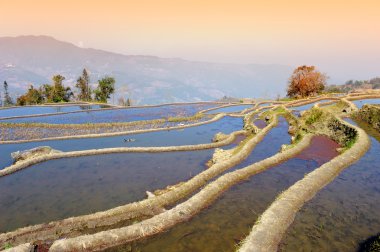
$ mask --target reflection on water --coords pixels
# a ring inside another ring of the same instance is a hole
[[[1,169],[12,164],[11,153],[16,151],[29,149],[40,146],[50,146],[55,149],[63,151],[68,151],[105,148],[118,147],[136,147],[159,146],[168,146],[189,145],[205,143],[209,143],[216,133],[221,132],[228,134],[234,131],[241,130],[243,126],[243,118],[227,117],[222,118],[222,119],[212,123],[194,127],[186,128],[180,131],[176,130],[153,132],[138,134],[118,136],[111,137],[93,138],[71,139],[66,140],[33,142],[20,144],[0,144],[0,169]],[[133,142],[126,142],[123,140],[128,138],[136,140]]]
[[[44,106],[22,107],[18,107],[3,109],[0,110],[0,118],[4,117],[21,116],[29,115],[44,114],[52,113],[69,112],[84,110],[97,109],[110,107],[106,105],[69,105],[67,106]]]
[[[289,230],[283,242],[281,251],[295,251],[301,246],[307,251],[355,251],[358,247],[360,242],[375,234],[379,233],[380,228],[380,134],[363,122],[358,121],[359,126],[363,128],[371,137],[371,146],[369,150],[360,160],[343,171],[336,179],[317,194],[297,215],[295,221]]]
[[[318,167],[320,162],[326,162],[330,159],[321,160],[319,154],[315,160],[312,154],[319,150],[324,146],[331,153],[330,158],[338,154],[336,150],[337,144],[324,137],[317,139],[313,139],[312,144],[309,148],[304,151],[304,155],[301,155],[259,174],[244,182],[233,187],[222,195],[216,202],[186,223],[179,224],[167,232],[146,240],[134,243],[132,247],[138,251],[235,251],[237,245],[250,231],[258,216],[266,209],[279,193],[287,188],[303,177],[307,173]],[[262,143],[267,146],[261,149],[257,149],[252,153],[264,151],[271,148],[272,144],[267,138]],[[113,248],[112,251],[125,251],[129,245],[125,245],[117,248]],[[263,157],[267,157],[265,153],[262,153]]]
[[[352,101],[359,109],[365,104],[380,104],[380,98],[376,98],[378,99],[368,99],[356,100]]]
[[[205,164],[211,157],[214,150],[209,150],[186,152],[156,153],[135,153],[92,156],[54,160],[38,164],[8,176],[0,177],[0,232],[8,231],[28,225],[46,222],[63,218],[96,212],[146,198],[145,191],[151,191],[164,188],[168,185],[172,185],[190,178],[206,168]]]
[[[78,113],[58,115],[54,115],[39,117],[23,118],[4,120],[4,122],[33,122],[57,124],[72,124],[95,123],[122,122],[136,121],[158,119],[169,117],[182,117],[194,115],[198,111],[217,106],[216,104],[210,104],[205,104],[172,105],[166,105],[158,107],[133,108],[117,109],[98,111],[90,111]]]

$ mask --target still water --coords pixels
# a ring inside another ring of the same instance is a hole
[[[302,245],[305,251],[357,251],[360,242],[380,232],[380,133],[361,121],[357,121],[358,125],[364,129],[370,136],[371,140],[371,146],[369,150],[359,161],[347,168],[331,183],[323,189],[309,202],[305,206],[297,215],[295,221],[289,230],[283,241],[281,251],[294,251]]]
[[[254,177],[233,187],[222,195],[218,200],[188,222],[180,224],[176,226],[167,232],[143,241],[132,244],[132,251],[235,251],[237,245],[250,231],[254,223],[261,214],[270,204],[275,199],[277,195],[313,170],[334,157],[339,153],[335,149],[339,146],[334,142],[325,137],[315,137],[312,141],[311,146],[304,150],[301,154]],[[287,142],[286,131],[281,134],[279,130],[276,135],[283,137],[277,137],[272,135],[268,135],[261,144],[259,144],[248,159],[237,167],[241,167],[263,159],[278,151],[278,147],[282,144]],[[112,251],[124,251],[129,245],[125,245],[117,248],[113,248]],[[323,154],[319,153],[323,150]]]
[[[37,117],[20,118],[14,119],[3,120],[3,122],[29,122],[59,124],[72,124],[95,123],[122,122],[136,121],[158,119],[170,117],[181,117],[194,115],[198,111],[217,106],[216,104],[204,103],[199,104],[177,105],[166,105],[157,107],[135,108],[115,109],[95,111],[91,111],[59,115],[52,115]]]
[[[63,151],[71,151],[91,149],[96,149],[116,147],[137,147],[160,146],[170,146],[189,145],[206,143],[210,143],[216,133],[221,132],[228,134],[234,131],[241,130],[243,127],[243,118],[229,117],[227,116],[215,122],[199,126],[186,128],[181,130],[175,130],[143,133],[137,134],[108,137],[94,138],[87,138],[49,141],[44,141],[16,144],[0,144],[0,169],[1,169],[12,164],[11,153],[16,151],[29,149],[41,146],[49,146],[55,149]],[[126,142],[125,139],[133,139],[136,141],[130,142]]]
[[[380,104],[380,99],[378,98],[376,99],[370,99],[356,100],[352,101],[359,109],[365,104]]]
[[[109,108],[109,106],[105,105],[70,105],[64,106],[44,106],[22,107],[17,107],[4,109],[0,109],[0,118],[5,117],[19,116],[23,116],[41,114],[55,113],[66,112],[70,112],[77,111],[94,109]]]

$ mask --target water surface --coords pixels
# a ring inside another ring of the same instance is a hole
[[[0,232],[8,231],[21,227],[99,211],[107,209],[146,198],[145,192],[164,188],[169,185],[187,180],[198,173],[206,169],[205,163],[210,159],[214,149],[200,151],[160,153],[138,153],[116,154],[70,158],[49,161],[35,165],[29,168],[4,177],[0,177]]]
[[[380,104],[380,98],[376,98],[378,99],[368,99],[356,100],[352,101],[359,109],[365,104]]]
[[[166,105],[157,107],[133,108],[114,109],[99,111],[90,111],[77,113],[58,115],[53,115],[38,117],[21,118],[4,120],[2,122],[35,122],[40,123],[63,124],[73,124],[96,123],[119,122],[124,122],[159,119],[170,117],[182,117],[194,115],[198,111],[217,106],[216,104],[204,103],[206,104],[169,105]]]
[[[194,127],[191,127],[179,130],[170,130],[137,134],[125,135],[109,137],[72,139],[64,140],[44,141],[16,144],[0,144],[0,169],[1,169],[12,164],[12,160],[10,154],[15,151],[31,149],[40,146],[49,146],[55,149],[63,151],[71,151],[91,149],[96,149],[116,147],[137,147],[160,146],[170,146],[189,145],[206,143],[210,143],[216,133],[221,132],[228,134],[234,131],[242,130],[243,126],[243,119],[241,118],[231,117],[227,116],[215,122]],[[133,139],[133,142],[126,142],[127,139]]]
[[[335,148],[338,145],[323,136],[313,139],[311,146],[300,155],[284,163],[257,175],[246,181],[234,186],[220,197],[217,201],[197,215],[188,222],[179,224],[167,232],[143,241],[134,243],[132,248],[140,251],[235,251],[238,243],[248,235],[253,225],[257,219],[273,201],[277,195],[323,163],[337,155]],[[320,157],[314,159],[313,153],[322,148],[329,148],[330,155],[321,161]],[[267,147],[263,146],[261,150],[254,150],[257,152],[265,151],[269,147],[271,142],[267,141]],[[129,245],[117,247],[118,250],[113,249],[112,251],[124,251]],[[258,157],[254,157],[251,161],[256,161]],[[263,154],[264,158],[268,154]]]
[[[283,240],[282,251],[294,251],[301,246],[307,251],[356,251],[359,247],[359,243],[371,236],[379,233],[380,227],[380,133],[374,130],[364,122],[358,121],[359,125],[371,136],[371,146],[369,150],[359,161],[347,168],[331,183],[323,189],[309,202],[305,206],[297,215],[295,221],[291,227]]]
[[[5,117],[19,116],[23,116],[41,114],[55,113],[66,112],[70,112],[77,111],[94,109],[109,108],[109,106],[107,105],[66,105],[62,106],[33,106],[17,107],[2,109],[0,109],[0,118]]]

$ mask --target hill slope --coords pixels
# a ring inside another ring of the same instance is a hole
[[[49,82],[52,75],[58,73],[66,76],[66,84],[73,85],[84,67],[90,70],[93,83],[106,74],[115,77],[117,82],[117,91],[116,96],[131,96],[136,103],[143,104],[150,104],[168,102],[205,100],[217,99],[225,95],[240,97],[273,97],[284,92],[287,79],[291,73],[291,67],[279,65],[260,65],[252,64],[246,65],[197,62],[174,58],[162,58],[151,56],[138,56],[117,54],[100,50],[80,48],[72,44],[56,40],[46,36],[23,36],[19,37],[6,37],[0,38],[0,81],[7,80],[14,93],[25,89],[29,83],[39,84]]]

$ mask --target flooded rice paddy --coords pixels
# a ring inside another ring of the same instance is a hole
[[[85,110],[100,109],[104,108],[108,108],[111,106],[105,105],[63,105],[61,106],[57,105],[55,106],[34,106],[16,107],[0,109],[0,118],[18,116],[24,116],[40,114],[45,114],[56,113],[69,112]]]
[[[8,176],[0,177],[0,211],[1,215],[0,222],[0,232],[8,231],[21,227],[99,211],[108,209],[146,198],[145,192],[164,188],[168,185],[172,185],[189,179],[206,168],[206,163],[212,156],[214,149],[200,151],[157,153],[132,153],[91,156],[53,160],[37,164]]]
[[[8,176],[0,177],[0,232],[10,231],[20,227],[101,211],[146,198],[146,191],[152,191],[187,180],[206,169],[206,162],[212,158],[215,149],[198,151],[151,153],[130,153],[89,156],[52,160],[37,164]],[[309,173],[338,155],[338,144],[324,136],[314,136],[309,147],[296,156],[232,187],[221,195],[215,202],[185,223],[180,223],[168,231],[147,239],[110,249],[112,251],[235,251],[240,243],[249,233],[259,217],[281,193]],[[359,161],[346,169],[332,182],[323,189],[299,211],[294,222],[285,235],[280,246],[279,251],[355,251],[364,240],[380,232],[380,133],[361,121],[351,122],[359,124],[371,137],[371,148]],[[10,152],[46,145],[64,151],[123,147],[173,146],[209,143],[217,132],[227,133],[243,129],[243,118],[227,117],[215,122],[191,128],[109,137],[35,142],[19,144],[0,144],[0,169],[11,164]],[[147,120],[171,116],[188,116],[217,104],[199,104],[195,106],[180,105],[146,108],[85,112],[54,116],[24,118],[20,120],[46,120],[38,122],[61,123],[74,123]],[[280,116],[278,125],[269,132],[248,157],[239,164],[224,172],[224,174],[247,166],[277,154],[282,145],[291,143],[287,121]],[[210,114],[238,112],[253,105],[239,105],[209,111]],[[290,108],[296,113],[311,108],[315,103]],[[368,99],[361,101],[353,101],[358,107],[362,103],[379,103],[380,99]],[[245,137],[239,136],[235,142],[221,148],[228,149],[237,145]],[[263,129],[267,124],[262,120],[254,120],[255,125]],[[62,117],[59,122],[52,122]]]
[[[370,136],[371,142],[371,146],[369,150],[359,161],[347,168],[332,182],[323,189],[308,203],[304,207],[297,215],[293,224],[288,231],[284,239],[281,247],[281,251],[294,251],[302,245],[305,251],[355,251],[359,249],[359,244],[368,238],[380,232],[380,139],[380,133],[369,126],[364,122],[358,121],[358,126],[363,128]]]
[[[369,99],[355,100],[351,101],[360,109],[364,104],[380,104],[380,100],[379,98],[377,99]]]
[[[0,169],[1,169],[12,164],[11,153],[16,151],[29,149],[41,146],[49,146],[55,149],[63,151],[71,151],[91,149],[96,149],[116,147],[138,147],[161,146],[168,146],[191,145],[197,144],[210,143],[215,134],[219,132],[227,134],[243,129],[243,122],[242,118],[231,117],[227,116],[215,122],[194,127],[191,127],[179,130],[166,130],[162,131],[137,134],[133,134],[109,137],[72,139],[65,140],[43,141],[15,144],[0,144]],[[128,141],[128,139],[133,139],[134,141]]]
[[[275,166],[264,172],[257,175],[246,181],[235,186],[223,194],[219,199],[188,222],[179,224],[167,232],[146,240],[134,243],[132,246],[132,251],[235,251],[239,243],[250,231],[253,225],[257,219],[263,212],[275,199],[277,195],[300,179],[306,174],[338,155],[336,149],[339,145],[325,137],[314,137],[311,145],[299,155],[282,164]],[[279,133],[278,137],[271,135],[261,143],[257,147],[252,153],[250,157],[242,164],[239,167],[253,163],[267,157],[278,150],[271,150],[284,143],[285,135]],[[128,246],[121,246],[111,251],[124,251]],[[329,153],[327,157],[318,154],[319,149]],[[274,142],[268,141],[270,138]],[[268,150],[273,153],[267,153]]]
[[[201,104],[179,105],[167,105],[156,107],[123,108],[95,111],[90,111],[78,113],[55,115],[50,115],[38,117],[32,117],[12,119],[3,120],[3,122],[15,122],[19,123],[23,122],[38,123],[61,124],[75,124],[96,123],[125,122],[147,120],[159,119],[171,117],[182,117],[191,116],[202,110],[219,106],[216,104],[205,103]]]

